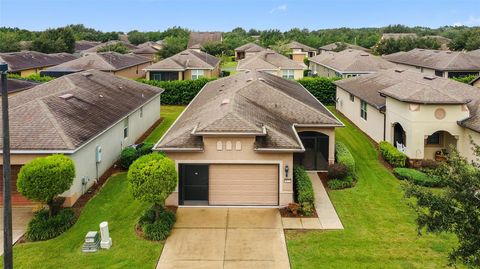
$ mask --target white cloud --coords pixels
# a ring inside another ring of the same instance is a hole
[[[456,22],[452,25],[455,26],[480,26],[480,17],[470,16],[469,17],[466,21],[460,22]]]
[[[277,12],[283,12],[287,11],[287,5],[285,4],[281,5],[280,5],[276,7],[269,11],[271,12],[268,13],[272,13],[270,14]]]

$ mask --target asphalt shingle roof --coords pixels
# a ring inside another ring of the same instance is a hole
[[[200,52],[188,49],[177,54],[165,59],[145,68],[145,70],[175,70],[198,69],[213,69],[220,63],[220,59],[204,52]]]
[[[361,72],[370,73],[385,69],[393,68],[395,65],[381,58],[382,57],[375,56],[367,52],[358,50],[351,49],[347,49],[340,52],[324,52],[316,56],[309,58],[310,61],[315,63],[320,64],[340,72],[345,73],[357,73]]]
[[[190,35],[188,43],[187,48],[192,49],[199,49],[204,45],[207,43],[212,42],[221,42],[223,33],[221,32],[191,32]]]
[[[303,70],[307,69],[306,65],[293,60],[272,50],[267,49],[263,51],[259,52],[255,55],[238,61],[237,70],[241,71],[244,70],[252,70],[250,71],[259,70],[268,70],[291,69],[298,69]]]
[[[22,51],[20,52],[0,53],[0,62],[7,62],[9,69],[9,71],[13,72],[30,69],[47,67],[55,65],[76,59],[74,55],[66,53],[61,53],[47,54],[39,52],[33,51]]]

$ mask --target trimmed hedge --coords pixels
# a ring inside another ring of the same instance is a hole
[[[152,153],[152,149],[154,145],[153,143],[142,143],[136,148],[132,147],[132,146],[124,148],[121,153],[120,159],[120,163],[121,165],[124,169],[128,169],[133,162],[140,157],[144,155],[146,155]]]
[[[29,223],[26,232],[26,236],[29,240],[34,241],[47,240],[58,236],[69,229],[75,222],[76,219],[74,213],[71,209],[66,209],[60,210],[57,214],[53,216],[49,216],[49,210],[44,209],[37,212]]]
[[[314,207],[314,193],[313,186],[307,173],[303,167],[299,166],[294,166],[293,173],[294,181],[296,189],[296,200],[301,207],[302,211],[305,215],[309,215],[313,213]]]
[[[345,177],[347,178],[341,179],[330,179],[327,183],[329,189],[336,190],[348,188],[353,187],[355,183],[354,179],[350,176]]]
[[[155,210],[152,206],[151,208],[147,209],[144,213],[140,218],[138,223],[144,233],[145,237],[150,240],[153,240],[157,241],[164,240],[169,236],[174,225],[176,220],[176,216],[174,212],[162,209],[163,210],[159,213],[159,217],[156,221],[156,215]]]
[[[385,161],[386,161],[394,167],[405,167],[407,156],[403,153],[398,150],[398,149],[388,142],[382,140],[379,144],[379,149],[381,154]]]
[[[199,78],[201,79],[191,80],[165,81],[161,81],[141,79],[137,79],[137,81],[146,84],[158,87],[165,89],[161,97],[161,103],[168,105],[186,105],[190,103],[190,102],[205,85],[207,83],[216,79],[217,78]]]
[[[325,105],[334,105],[336,96],[336,85],[332,83],[342,78],[334,77],[330,78],[326,77],[307,77],[302,79],[296,80],[301,84],[321,102]]]
[[[394,175],[399,179],[403,180],[407,180],[411,182],[416,185],[428,187],[438,187],[442,186],[442,182],[439,178],[430,176],[422,172],[415,169],[405,168],[394,168],[393,171]]]
[[[354,157],[344,143],[336,141],[335,146],[335,155],[336,161],[337,163],[345,165],[347,167],[348,175],[352,177],[354,179],[356,178],[355,161]]]

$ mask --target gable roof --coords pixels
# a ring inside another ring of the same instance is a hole
[[[268,70],[291,69],[303,70],[308,69],[306,65],[290,59],[289,58],[274,51],[267,48],[266,50],[259,52],[255,55],[238,61],[237,70],[241,71],[246,70],[252,70],[250,71],[259,70]]]
[[[189,69],[213,69],[220,63],[220,59],[209,54],[204,52],[199,52],[191,49],[187,49],[170,57],[160,61],[156,63],[145,68],[145,70],[176,70],[183,71]]]
[[[214,42],[222,42],[222,37],[223,33],[221,32],[191,32],[190,35],[188,43],[187,48],[192,49],[199,49],[204,45],[207,43]]]
[[[245,44],[235,49],[235,51],[240,52],[244,51],[245,52],[259,52],[265,50],[265,48],[255,43],[251,42],[246,44]]]
[[[291,49],[302,49],[303,51],[310,52],[315,51],[317,50],[313,48],[296,41],[293,41],[286,45]]]
[[[136,46],[132,44],[125,41],[117,40],[109,40],[111,41],[104,42],[83,51],[81,52],[84,53],[96,53],[97,51],[98,50],[106,46],[118,44],[119,43],[124,45],[128,50],[132,50],[137,48]]]
[[[459,71],[466,70],[464,71],[480,70],[480,57],[466,52],[422,49],[414,49],[407,52],[399,52],[383,56],[383,58],[391,62],[416,66],[429,68],[442,71]]]
[[[40,84],[41,83],[26,80],[22,79],[14,79],[8,78],[7,81],[7,91],[10,95],[10,93],[14,93],[29,89]],[[2,89],[3,88],[0,82],[0,93]]]
[[[76,73],[64,76],[9,97],[10,129],[11,147],[13,151],[46,151],[71,153],[127,116],[161,93],[162,89],[115,76],[111,74],[95,70],[89,70],[88,72]]]
[[[345,49],[352,49],[359,50],[367,52],[370,52],[370,50],[366,48],[356,45],[351,44],[344,42],[335,42],[333,43],[332,43],[319,47],[320,50],[329,51],[334,51],[340,46],[344,44],[345,45]]]
[[[80,52],[88,49],[98,45],[102,43],[101,42],[95,41],[79,40],[81,41],[75,41],[75,52]]]
[[[104,52],[100,53],[93,53],[83,57],[48,68],[41,71],[54,72],[77,72],[86,70],[93,69],[104,71],[116,71],[142,64],[151,62],[151,60],[141,56],[132,54],[122,54],[115,52]]]
[[[200,91],[183,113],[155,146],[156,150],[201,150],[203,146],[201,135],[220,134],[250,135],[256,137],[255,150],[271,150],[302,151],[303,147],[293,128],[295,124],[304,124],[333,127],[344,125],[304,88],[299,83],[264,72],[252,72],[248,71],[210,82]]]
[[[469,51],[468,54],[471,55],[475,56],[480,57],[480,49],[476,49],[478,50]]]
[[[36,68],[41,68],[60,64],[61,63],[76,59],[74,55],[66,53],[61,53],[47,54],[39,52],[33,51],[23,51],[19,52],[0,53],[0,62],[6,62],[8,65],[9,71],[14,72],[18,71],[31,69]]]
[[[379,71],[384,69],[393,68],[395,65],[379,57],[363,51],[351,49],[349,49],[339,52],[330,52],[332,51],[325,52],[313,57],[309,58],[310,61],[327,67],[341,73],[370,73]]]

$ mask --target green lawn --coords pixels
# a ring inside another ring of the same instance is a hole
[[[227,62],[222,62],[221,65],[221,70],[225,70],[230,71],[230,75],[233,75],[237,73],[236,69],[238,64],[238,62],[236,61],[229,61]]]
[[[443,234],[438,236],[430,235],[417,236],[414,210],[409,207],[401,189],[399,182],[393,175],[378,162],[376,151],[372,144],[363,133],[341,118],[347,126],[336,130],[336,138],[348,146],[355,158],[359,180],[357,185],[352,189],[328,192],[345,228],[343,231],[303,232],[287,232],[286,236],[290,259],[293,268],[437,268],[445,268],[447,263],[447,256],[449,251],[455,243],[453,236]]]
[[[168,129],[173,123],[183,110],[184,110],[185,106],[180,106],[162,105],[161,108],[161,117],[163,117],[163,120],[158,127],[154,130],[152,132],[145,140],[145,142],[156,143],[161,137]]]

